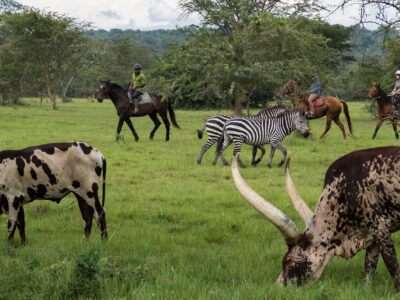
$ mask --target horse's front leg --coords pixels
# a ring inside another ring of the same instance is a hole
[[[120,138],[121,140],[120,132],[121,132],[124,121],[122,118],[120,118],[117,126],[116,141],[117,142],[119,142]]]
[[[381,126],[383,122],[383,121],[382,119],[378,119],[378,121],[376,127],[376,128],[372,136],[372,139],[375,139],[376,136],[378,131]]]
[[[135,138],[136,143],[139,139],[139,138],[135,130],[131,121],[129,117],[125,119],[125,121],[130,129]]]
[[[399,140],[399,135],[397,129],[397,123],[398,122],[394,121],[392,123],[393,129],[397,140],[398,138]]]

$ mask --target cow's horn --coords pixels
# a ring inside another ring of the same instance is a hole
[[[258,194],[247,184],[241,176],[238,169],[237,164],[237,160],[239,153],[234,158],[232,164],[232,172],[233,180],[238,190],[243,197],[258,211],[275,225],[280,231],[283,235],[288,245],[293,245],[297,242],[300,236],[299,232],[296,226],[292,220],[280,210],[273,205]]]
[[[290,157],[288,157],[286,161],[285,171],[286,179],[286,188],[292,203],[295,209],[298,213],[302,219],[307,229],[308,227],[314,214],[311,210],[303,200],[297,191],[293,182],[290,175],[289,169]]]

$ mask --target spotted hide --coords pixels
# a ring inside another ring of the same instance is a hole
[[[104,210],[106,161],[103,155],[96,149],[83,142],[66,142],[41,145],[18,150],[8,150],[0,152],[0,214],[4,213],[9,215],[8,226],[8,239],[11,244],[17,226],[18,227],[22,245],[26,243],[25,231],[24,210],[22,206],[36,199],[47,199],[59,203],[62,198],[72,192],[76,197],[85,224],[84,231],[87,238],[90,234],[92,225],[93,215],[98,225],[103,239],[107,238],[105,212]],[[102,206],[99,201],[98,193],[100,177],[103,171],[103,191]]]
[[[283,259],[283,270],[279,277],[278,282],[285,285],[289,283],[301,284],[305,282],[314,282],[318,280],[329,261],[336,255],[349,259],[361,250],[366,249],[365,263],[366,281],[372,281],[380,253],[389,272],[393,278],[396,290],[400,292],[400,271],[391,234],[400,229],[400,147],[390,146],[356,151],[343,156],[336,161],[327,169],[323,190],[314,214],[308,207],[298,194],[289,173],[289,160],[286,165],[286,187],[293,205],[306,225],[305,231],[300,234],[293,221],[282,212],[255,192],[245,183],[238,170],[236,160],[232,164],[233,177],[237,188],[247,201],[252,205],[276,226],[282,233],[289,248]]]

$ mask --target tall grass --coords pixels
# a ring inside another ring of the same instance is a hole
[[[182,129],[171,128],[171,141],[165,142],[165,128],[161,126],[152,142],[148,138],[154,123],[147,117],[132,119],[141,139],[136,143],[125,124],[123,131],[126,143],[115,143],[117,120],[114,108],[108,100],[102,104],[76,99],[71,103],[59,103],[57,111],[51,111],[48,104],[40,105],[37,99],[24,99],[25,105],[13,107],[0,107],[0,149],[16,149],[44,143],[77,140],[84,141],[99,149],[108,160],[106,206],[109,242],[101,243],[99,229],[94,227],[88,241],[83,236],[83,223],[75,197],[67,196],[60,204],[44,201],[35,201],[25,207],[27,246],[9,247],[7,241],[6,215],[0,217],[4,226],[0,232],[0,299],[64,299],[69,298],[142,299],[364,299],[396,297],[393,280],[380,259],[373,285],[366,286],[364,280],[364,252],[349,261],[339,258],[332,259],[317,284],[298,288],[278,286],[275,282],[281,271],[281,261],[287,248],[280,233],[240,197],[233,184],[229,167],[223,167],[220,162],[214,168],[211,164],[215,147],[206,153],[200,166],[195,162],[206,137],[199,141],[195,130],[201,128],[208,117],[217,111],[177,111],[177,120]],[[326,169],[338,157],[358,149],[388,145],[398,145],[391,127],[383,125],[375,141],[370,139],[377,122],[364,111],[362,103],[348,103],[356,135],[344,141],[338,127],[333,124],[331,130],[323,140],[318,139],[325,127],[325,118],[311,121],[310,125],[313,136],[306,140],[296,133],[291,135],[282,142],[292,157],[291,174],[300,193],[311,208],[315,207],[320,194]],[[242,175],[252,187],[291,217],[302,231],[303,225],[291,206],[284,186],[284,169],[276,167],[282,155],[276,151],[272,169],[266,168],[267,158],[256,168],[250,166],[251,148],[244,145],[241,157],[248,168],[240,170]],[[231,146],[224,155],[228,158],[232,157]],[[394,234],[395,245],[399,244],[398,236]]]

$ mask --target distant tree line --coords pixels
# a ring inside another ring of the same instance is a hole
[[[288,80],[296,80],[305,90],[310,85],[312,76],[316,71],[323,82],[323,93],[349,100],[364,99],[373,82],[379,81],[388,92],[393,88],[393,72],[400,67],[398,51],[400,39],[394,27],[382,27],[376,31],[369,31],[360,26],[348,27],[327,24],[318,17],[319,6],[315,6],[309,1],[198,0],[180,0],[180,5],[185,14],[196,13],[203,17],[201,25],[173,30],[159,30],[149,31],[113,29],[109,31],[91,29],[88,24],[58,13],[41,11],[30,7],[24,7],[11,0],[0,0],[0,104],[14,104],[22,97],[30,96],[50,99],[52,108],[56,108],[56,97],[68,102],[71,97],[96,97],[100,79],[108,79],[126,88],[131,77],[133,64],[140,63],[149,80],[148,89],[168,97],[174,101],[177,107],[190,109],[207,108],[231,108],[240,115],[244,106],[262,107],[274,100],[275,92]]]

